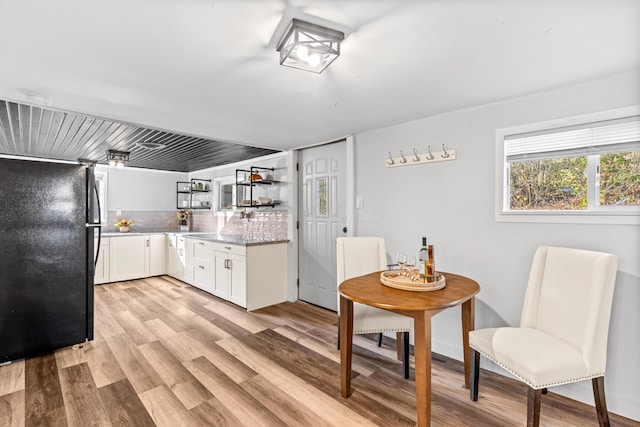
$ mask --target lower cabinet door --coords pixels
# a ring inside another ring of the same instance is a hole
[[[153,234],[149,236],[149,276],[159,276],[167,273],[166,258],[166,236],[163,234]]]
[[[177,279],[182,280],[183,275],[183,271],[178,254],[178,242],[176,234],[169,234],[167,237],[167,249],[166,258],[167,270],[167,274]]]
[[[110,251],[110,271],[109,278],[111,282],[121,281],[147,277],[149,276],[149,258],[148,235],[141,235],[139,236],[126,236],[110,238],[109,253]]]
[[[246,256],[229,254],[228,261],[228,266],[230,271],[229,296],[229,301],[234,303],[242,307],[246,308],[246,277]]]
[[[228,300],[229,298],[229,291],[230,271],[228,267],[228,252],[214,251],[214,286],[211,293],[223,299]]]

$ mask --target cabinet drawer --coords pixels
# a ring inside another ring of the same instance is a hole
[[[217,251],[227,252],[233,254],[242,255],[246,255],[246,247],[241,245],[228,244],[217,242],[212,242],[213,249]]]
[[[214,285],[214,275],[211,261],[206,262],[201,260],[195,260],[193,267],[194,281],[196,285],[202,289],[209,290],[213,289]]]
[[[213,255],[213,248],[211,242],[209,242],[193,239],[193,254],[194,258],[204,260],[210,260]]]

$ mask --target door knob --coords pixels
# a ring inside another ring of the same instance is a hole
[[[342,233],[347,233],[347,227],[343,227],[342,231],[344,232]]]

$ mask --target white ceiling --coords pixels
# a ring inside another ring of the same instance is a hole
[[[634,69],[640,69],[640,0],[107,0],[0,0],[0,98],[35,104],[45,102],[55,108],[206,138],[277,149],[292,149],[337,139],[346,135],[427,116],[545,90]],[[280,66],[275,46],[290,17],[322,23],[329,22],[347,34],[339,58],[320,75]]]

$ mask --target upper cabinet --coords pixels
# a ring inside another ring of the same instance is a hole
[[[280,184],[280,181],[274,180],[272,177],[273,168],[256,167],[252,166],[249,170],[243,169],[236,169],[236,206],[241,208],[248,207],[273,207],[281,202],[276,200],[270,197],[261,195],[261,193],[269,193],[256,190],[261,187]]]
[[[176,209],[211,209],[211,179],[191,179],[189,182],[185,181],[178,181],[176,184]]]

